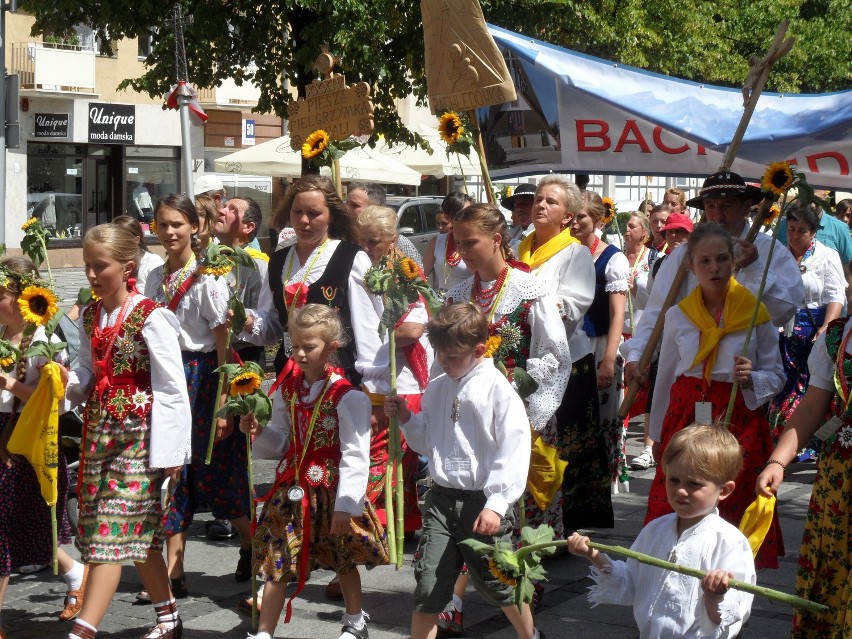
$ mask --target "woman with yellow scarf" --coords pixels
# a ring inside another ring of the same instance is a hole
[[[745,356],[741,356],[757,302],[752,293],[733,278],[734,249],[731,235],[715,222],[697,225],[688,241],[687,256],[689,267],[699,281],[699,286],[666,314],[655,397],[651,414],[651,438],[660,442],[660,459],[672,435],[693,423],[711,423],[725,416],[734,380],[740,384],[728,427],[743,448],[744,461],[732,495],[718,504],[720,515],[735,526],[739,524],[746,509],[754,499],[755,481],[769,459],[773,447],[767,420],[762,408],[784,385],[785,376],[778,346],[778,334],[763,303],[759,305],[756,324]],[[757,568],[778,568],[778,556],[784,555],[780,528],[775,514],[770,529],[754,561]],[[672,510],[667,501],[664,469],[659,465],[650,489],[646,523]]]

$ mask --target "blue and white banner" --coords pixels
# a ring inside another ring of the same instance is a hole
[[[518,94],[517,101],[479,110],[489,167],[496,178],[543,172],[573,172],[705,176],[717,170],[743,114],[743,98],[741,90],[696,83],[625,66],[575,52],[489,25],[489,31],[504,54]],[[758,180],[769,162],[789,160],[816,186],[849,189],[852,163],[852,91],[815,95],[765,93],[761,95],[731,169],[751,179]]]

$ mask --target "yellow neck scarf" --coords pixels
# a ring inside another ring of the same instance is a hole
[[[535,231],[522,240],[518,249],[519,259],[530,267],[530,271],[533,271],[561,250],[573,243],[580,243],[577,239],[572,237],[568,227],[534,251],[532,251],[536,235]]]
[[[248,253],[251,258],[256,259],[260,259],[268,263],[269,261],[269,256],[263,252],[248,246],[242,248]]]
[[[705,306],[700,286],[697,287],[684,299],[678,305],[688,319],[698,327],[701,331],[699,348],[691,367],[695,367],[706,360],[705,371],[705,380],[710,382],[718,350],[718,344],[724,335],[748,329],[752,318],[757,300],[749,290],[732,278],[729,282],[722,313],[722,327],[718,325]],[[756,323],[761,324],[770,320],[770,316],[762,302],[758,311]]]

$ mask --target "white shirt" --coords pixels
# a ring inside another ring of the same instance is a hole
[[[800,264],[804,289],[804,304],[812,309],[821,307],[831,303],[838,303],[845,304],[846,300],[845,290],[847,285],[838,252],[816,240],[813,255]]]
[[[808,369],[810,373],[809,385],[834,393],[837,391],[834,382],[834,374],[836,363],[829,357],[825,342],[826,333],[822,332],[818,337],[808,358]],[[844,339],[852,327],[852,316],[845,323],[842,334]],[[845,352],[852,355],[852,339],[846,345]]]
[[[703,377],[703,367],[701,363],[692,368],[692,363],[698,351],[701,332],[676,304],[666,314],[654,399],[651,412],[650,435],[654,441],[660,441],[663,420],[670,403],[669,389],[680,375],[697,378]],[[784,386],[786,377],[778,345],[779,332],[769,321],[756,326],[750,342],[747,357],[751,360],[753,388],[749,389],[740,388],[747,407],[751,410],[755,410],[775,396]],[[724,335],[718,345],[718,351],[711,379],[733,383],[734,355],[741,355],[746,336],[746,330]]]
[[[562,307],[562,315],[572,360],[576,361],[592,352],[591,342],[582,329],[583,317],[593,302],[595,291],[595,276],[593,259],[587,248],[580,243],[572,243],[554,255],[531,272],[543,284],[547,291],[560,299]]]
[[[650,289],[649,282],[650,271],[652,265],[649,261],[651,253],[651,249],[645,248],[641,258],[635,266],[628,261],[628,277],[631,273],[635,273],[635,277],[634,281],[636,286],[635,293],[633,289],[628,289],[629,299],[625,305],[624,326],[623,333],[630,334],[639,322],[649,298]],[[630,310],[632,304],[633,323],[631,327],[630,316]]]
[[[531,452],[530,429],[522,401],[501,372],[495,367],[492,359],[485,359],[459,380],[442,375],[431,381],[423,396],[420,413],[412,415],[409,421],[401,426],[409,446],[419,453],[428,456],[430,476],[441,486],[465,490],[482,490],[486,497],[485,507],[504,516],[522,494],[526,486]]]
[[[348,278],[348,297],[356,355],[355,368],[363,377],[362,383],[370,392],[386,394],[389,387],[388,379],[389,363],[388,356],[380,353],[382,344],[378,334],[378,326],[384,310],[381,299],[368,293],[363,284],[364,275],[372,264],[365,252],[358,251]],[[241,332],[240,339],[259,345],[275,344],[281,340],[283,333],[278,313],[274,306],[268,273],[263,278],[257,309],[247,309],[247,313],[255,319],[251,333]],[[284,285],[303,282],[309,285],[321,278],[340,241],[330,239],[324,249],[317,247],[308,257],[305,264],[301,263],[295,249],[291,249],[282,268],[282,281]],[[317,258],[316,252],[322,250]]]
[[[434,269],[438,291],[448,291],[464,281],[468,278],[473,276],[473,272],[467,268],[463,260],[459,259],[459,263],[454,267],[449,265],[446,260],[446,250],[449,233],[440,233],[436,238],[434,249]]]
[[[708,617],[699,579],[641,563],[633,559],[615,561],[607,557],[610,562],[610,574],[592,568],[591,577],[595,582],[587,598],[593,605],[602,604],[632,605],[635,619],[643,639],[672,639],[727,638],[737,636],[750,613],[754,595],[730,588],[719,605],[721,623],[717,625]],[[641,531],[631,548],[639,552],[686,566],[708,571],[720,568],[733,573],[736,579],[755,585],[756,577],[752,552],[747,540],[739,530],[721,518],[716,510],[677,537],[677,514],[670,513],[651,522]]]
[[[142,327],[142,334],[149,352],[151,380],[152,406],[149,414],[151,426],[149,464],[150,468],[169,468],[189,463],[191,459],[191,435],[192,419],[182,359],[178,339],[180,328],[174,313],[163,308],[155,308],[149,315]],[[73,372],[78,383],[72,384],[70,380],[66,392],[66,398],[76,405],[88,400],[94,378],[90,339],[80,321],[80,346],[78,354],[78,367]],[[97,320],[101,330],[117,322],[120,307],[109,314],[102,310]],[[128,306],[128,314],[144,297],[137,294]]]
[[[510,269],[502,294],[498,293],[499,299],[490,322],[495,323],[515,311],[524,300],[533,300],[528,317],[530,332],[529,354],[524,369],[538,384],[537,390],[526,398],[529,420],[535,430],[542,430],[561,404],[571,371],[572,361],[563,323],[560,299],[546,290],[543,284],[535,276],[517,269]],[[472,277],[448,292],[446,298],[447,302],[470,302],[474,277]],[[482,282],[483,287],[491,283]]]
[[[143,251],[137,271],[136,280],[136,288],[141,293],[145,291],[145,287],[148,276],[153,269],[164,264],[164,259],[154,252]]]
[[[184,351],[209,353],[217,347],[212,329],[226,323],[230,292],[224,277],[215,277],[211,275],[200,275],[180,301],[174,313],[180,325],[180,350]],[[150,298],[166,306],[168,305],[163,288],[164,265],[152,270],[146,283],[145,295]],[[198,268],[197,260],[188,270],[187,277]]]
[[[341,453],[338,484],[334,509],[354,515],[360,515],[363,511],[368,479],[371,429],[370,424],[371,407],[369,398],[361,391],[351,390],[342,397],[336,407],[337,421]],[[289,446],[291,431],[289,408],[280,391],[272,396],[273,405],[270,422],[255,439],[252,448],[255,457],[267,459],[280,459]],[[322,379],[311,385],[307,398],[308,403],[318,399],[326,380]],[[335,381],[341,377],[333,374],[330,380]]]
[[[762,299],[776,327],[784,326],[802,304],[804,293],[801,276],[798,267],[790,252],[780,243],[775,244]],[[665,258],[657,274],[640,322],[635,327],[632,337],[621,346],[620,351],[627,362],[639,361],[670,289],[686,253],[687,245],[683,244]],[[753,245],[758,249],[758,256],[754,263],[740,270],[736,276],[737,281],[757,296],[772,238],[764,234],[758,234]],[[675,301],[679,302],[699,284],[694,274],[690,273]],[[747,233],[747,226],[739,237],[744,238]]]

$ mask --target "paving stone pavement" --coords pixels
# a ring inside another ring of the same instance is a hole
[[[237,562],[237,541],[207,541],[203,522],[210,519],[209,513],[202,513],[190,529],[185,566],[190,597],[178,602],[187,639],[203,639],[215,637],[245,637],[250,628],[249,619],[235,610],[239,599],[250,594],[250,584],[234,582],[232,574]],[[546,562],[549,578],[545,585],[545,597],[537,615],[537,626],[550,637],[635,639],[639,636],[629,607],[601,606],[592,609],[586,601],[588,563],[577,558],[562,554]],[[64,584],[47,570],[34,575],[12,575],[1,619],[10,639],[65,638],[70,627],[55,620],[64,596]],[[371,639],[408,638],[414,580],[411,562],[415,545],[413,541],[406,544],[404,568],[381,567],[363,574],[364,608],[371,617],[369,628]],[[758,575],[758,583],[792,593],[796,565],[815,468],[813,464],[790,465],[787,480],[782,486],[778,508],[787,549],[779,570],[763,570]],[[332,576],[328,571],[316,571],[295,603],[291,623],[279,625],[275,637],[336,639],[340,634],[342,604],[324,599],[323,589]],[[125,566],[119,589],[98,636],[119,639],[139,639],[154,619],[150,606],[135,604],[135,594],[141,586],[132,566]],[[632,472],[630,492],[613,495],[616,521],[615,529],[586,531],[591,537],[604,543],[629,546],[641,528],[647,494],[654,470]],[[514,634],[500,612],[486,606],[472,589],[464,601],[467,638],[510,639]],[[747,639],[775,639],[788,635],[792,616],[790,608],[756,597],[750,621],[741,636]],[[79,286],[85,285],[81,269],[62,269],[56,276],[62,298],[73,302]],[[261,494],[273,479],[274,463],[260,460],[256,464],[256,480]],[[629,458],[641,452],[641,427],[632,423],[627,442]]]

